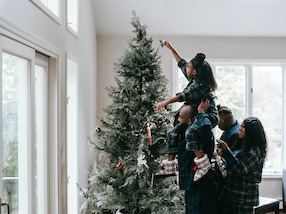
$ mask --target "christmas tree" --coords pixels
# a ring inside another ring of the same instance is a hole
[[[167,110],[161,111],[156,111],[155,104],[165,99],[167,92],[166,86],[167,80],[163,74],[160,65],[160,57],[157,49],[152,48],[153,39],[147,37],[146,26],[140,24],[140,20],[133,11],[131,23],[134,29],[133,31],[136,35],[128,41],[129,49],[125,51],[123,56],[115,64],[115,74],[116,86],[112,86],[107,89],[113,102],[103,110],[107,113],[105,118],[100,119],[100,124],[95,130],[94,135],[90,138],[89,143],[95,150],[98,157],[98,162],[93,168],[89,176],[89,183],[86,189],[81,188],[83,195],[86,199],[82,209],[97,213],[149,214],[184,213],[184,207],[182,194],[175,183],[176,177],[160,178],[154,175],[159,171],[161,160],[166,158],[166,152],[167,148],[166,137],[168,130],[172,128],[171,115]]]

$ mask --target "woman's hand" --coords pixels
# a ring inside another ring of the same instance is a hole
[[[227,143],[222,140],[218,139],[216,140],[218,144],[218,146],[217,147],[222,149],[224,151],[228,149],[228,147]]]

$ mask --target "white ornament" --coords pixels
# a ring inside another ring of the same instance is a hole
[[[121,211],[121,209],[118,209],[115,214],[123,214]]]
[[[143,164],[146,168],[148,168],[147,161],[146,159],[145,161],[145,155],[144,154],[140,154],[138,158],[137,159],[137,163],[140,168]]]

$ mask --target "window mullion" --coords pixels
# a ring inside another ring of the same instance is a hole
[[[253,72],[252,67],[249,63],[247,66],[246,64],[246,116],[253,116]]]
[[[282,90],[283,96],[282,94],[283,100],[283,104],[282,109],[284,109],[284,111],[282,113],[283,117],[282,128],[283,131],[282,136],[282,141],[281,145],[282,149],[282,154],[286,154],[286,147],[285,143],[286,139],[286,132],[285,128],[286,114],[285,110],[286,106],[286,85],[284,84],[282,84]],[[284,65],[283,68],[282,76],[283,80],[283,83],[286,83],[286,65]],[[282,166],[285,166],[286,164],[286,156],[284,155],[282,155]]]
[[[36,55],[35,78],[35,95],[36,99],[35,101],[36,117],[35,124],[36,128],[35,139],[35,160],[37,164],[34,166],[35,174],[35,186],[34,186],[36,190],[35,199],[37,202],[36,207],[37,213],[48,213],[47,200],[49,194],[48,193],[47,182],[48,184],[48,172],[47,174],[48,167],[47,154],[48,150],[47,141],[48,136],[47,133],[48,120],[47,116],[48,94],[48,58],[39,54]]]
[[[35,208],[34,210],[35,204],[35,167],[34,167],[36,162],[35,159],[35,128],[35,55],[33,55],[33,57],[30,62],[30,73],[28,77],[28,82],[29,88],[28,86],[29,101],[28,103],[29,107],[28,113],[29,117],[28,116],[29,126],[29,133],[28,150],[29,174],[28,173],[29,190],[29,205],[28,210],[29,208],[29,213],[35,213]]]

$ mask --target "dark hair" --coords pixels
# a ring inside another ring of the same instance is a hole
[[[266,156],[267,150],[267,142],[265,133],[261,122],[258,118],[254,117],[249,117],[245,119],[244,120],[243,122],[245,126],[245,145],[247,149],[250,149],[251,147],[258,146],[264,158]]]
[[[231,115],[232,113],[232,111],[226,106],[222,106],[219,104],[218,103],[217,107],[219,115]]]
[[[200,83],[204,84],[212,90],[210,91],[212,91],[216,90],[217,86],[211,67],[207,61],[205,61],[205,54],[201,53],[199,53],[189,62],[191,62],[193,67],[197,72],[195,79],[199,81]]]

